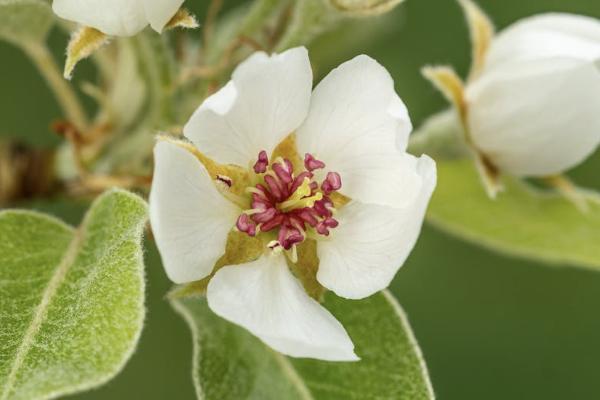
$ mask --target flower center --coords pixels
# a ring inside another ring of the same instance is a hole
[[[342,185],[340,175],[335,172],[328,172],[325,179],[319,184],[314,178],[313,171],[324,168],[325,164],[321,161],[316,159],[310,154],[305,154],[304,165],[305,169],[296,175],[293,165],[288,159],[278,158],[270,164],[266,151],[262,150],[259,154],[258,158],[253,168],[260,182],[246,190],[252,195],[251,209],[244,211],[239,217],[236,225],[239,230],[251,236],[255,236],[261,232],[268,232],[278,229],[277,240],[268,245],[273,248],[280,246],[286,250],[305,240],[307,234],[314,232],[319,235],[329,236],[329,230],[338,226],[338,221],[333,218],[333,202],[329,196],[340,189]]]

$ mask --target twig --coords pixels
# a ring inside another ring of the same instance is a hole
[[[214,65],[200,66],[188,69],[183,71],[179,79],[179,83],[182,84],[189,79],[194,78],[212,79],[220,73],[229,67],[232,62],[235,51],[245,45],[248,46],[257,51],[265,50],[263,46],[253,39],[245,36],[239,36],[228,45],[224,52],[222,57],[217,64]]]
[[[214,28],[214,22],[223,4],[223,0],[211,0],[207,13],[205,20],[203,32],[203,39],[204,47],[207,48],[209,44],[213,34]]]
[[[80,103],[78,98],[73,89],[63,77],[55,61],[45,45],[35,43],[24,47],[25,52],[33,62],[47,82],[54,94],[67,118],[81,131],[85,131],[88,126],[88,120],[83,108]]]

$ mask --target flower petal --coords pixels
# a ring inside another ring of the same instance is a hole
[[[82,25],[95,28],[108,35],[121,36],[131,36],[137,34],[148,24],[141,0],[54,0],[52,6],[54,11],[59,17],[76,22]]]
[[[308,296],[301,285],[288,269],[284,257],[280,255],[270,254],[250,263],[225,267],[219,270],[209,283],[207,294],[208,304],[213,311],[222,317],[247,329],[268,345],[282,353],[294,357],[307,357],[332,361],[352,361],[358,359],[353,350],[353,345],[345,330],[335,317],[313,299]]]
[[[177,283],[185,283],[201,279],[210,274],[216,262],[224,252],[228,234],[234,226],[240,210],[219,193],[207,171],[194,155],[175,144],[160,140],[156,145],[154,152],[155,160],[155,170],[150,199],[150,218],[155,239],[167,274],[171,280]]]
[[[328,170],[337,172],[341,175],[343,184],[342,192],[353,199],[365,202],[390,205],[403,204],[402,192],[387,189],[389,196],[380,196],[377,190],[373,190],[403,170],[388,167],[387,163],[388,159],[395,159],[394,165],[399,166],[403,161],[398,149],[404,152],[412,125],[406,108],[394,90],[394,83],[388,72],[374,60],[367,56],[361,55],[343,64],[334,70],[316,87],[312,98],[308,117],[297,133],[297,146],[301,154],[308,153],[325,162]],[[415,179],[406,178],[408,182]]]
[[[365,298],[387,287],[408,256],[418,238],[428,203],[436,184],[436,173],[435,162],[427,156],[422,156],[417,163],[416,168],[423,181],[419,196],[409,205],[402,209],[353,201],[339,211],[335,217],[339,222],[339,226],[331,232],[331,237],[325,240],[319,241],[317,249],[320,262],[316,279],[324,286],[342,297],[353,299]]]
[[[597,114],[600,109],[600,69],[593,62],[556,58],[552,60],[526,61],[502,64],[468,86],[466,96],[469,109],[468,120],[472,138],[476,146],[501,170],[519,176],[546,176],[560,173],[578,164],[595,151],[600,142],[600,119]]]
[[[244,167],[255,161],[261,150],[266,150],[268,154],[288,135],[300,125],[306,116],[309,105],[312,82],[312,73],[306,48],[300,47],[270,56],[263,52],[255,53],[237,67],[230,82],[223,88],[205,101],[194,114],[184,128],[184,134],[191,140],[207,155],[222,163],[236,164]]]
[[[512,62],[532,60],[563,58],[586,61],[593,61],[600,58],[600,24],[597,19],[589,17],[571,14],[551,13],[538,15],[523,19],[501,32],[494,40],[489,52],[486,57],[486,69],[496,68],[506,62]]]
[[[184,2],[184,0],[143,0],[145,13],[147,20],[155,31],[160,33],[168,22],[169,22],[179,9]]]

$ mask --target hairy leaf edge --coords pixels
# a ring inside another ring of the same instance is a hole
[[[74,237],[69,245],[67,252],[61,261],[61,264],[73,246],[73,242],[83,243],[84,236],[83,234],[93,213],[105,199],[115,195],[123,196],[129,200],[131,200],[145,211],[146,217],[140,219],[134,229],[137,240],[141,243],[147,219],[147,203],[140,197],[127,191],[120,189],[111,189],[98,197],[87,211],[79,227],[75,228],[57,218],[37,211],[17,210],[10,209],[0,211],[0,218],[9,213],[35,216],[60,225],[73,233]],[[145,272],[143,256],[144,252],[143,246],[140,243],[140,250],[137,254],[136,264],[141,267],[140,282],[142,289],[142,297],[139,303],[140,314],[139,327],[133,338],[128,351],[124,353],[120,363],[116,364],[113,370],[109,371],[98,379],[92,380],[60,390],[52,392],[41,398],[47,400],[69,395],[94,388],[102,385],[108,382],[121,372],[135,351],[143,330],[143,323],[145,319]],[[11,389],[7,385],[7,389],[1,394],[0,400],[5,400]]]

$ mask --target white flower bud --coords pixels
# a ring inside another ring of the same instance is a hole
[[[161,32],[178,11],[185,0],[53,0],[53,10],[59,17],[76,22],[82,25],[94,28],[105,34],[113,36],[133,36],[149,25],[157,32]]]
[[[474,146],[502,171],[519,176],[547,176],[560,173],[580,163],[596,149],[600,142],[600,22],[594,18],[565,14],[547,14],[524,19],[499,34],[492,42],[482,68],[467,85],[466,95],[467,123]]]

